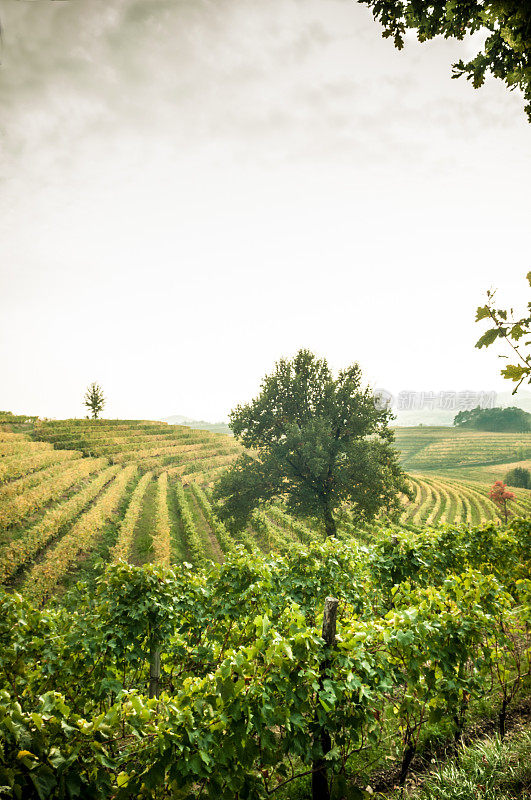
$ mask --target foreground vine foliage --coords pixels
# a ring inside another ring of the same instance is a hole
[[[392,737],[400,756],[399,779],[403,782],[426,725],[444,721],[458,741],[473,699],[498,692],[501,735],[505,715],[518,688],[529,682],[530,662],[529,623],[531,522],[515,519],[507,526],[443,527],[417,532],[373,527],[369,545],[361,545],[353,538],[297,545],[281,557],[251,554],[238,545],[222,564],[198,568],[186,563],[173,570],[159,566],[132,567],[120,561],[103,569],[94,588],[81,583],[57,605],[38,608],[20,594],[3,592],[0,604],[0,795],[18,798],[251,798],[282,797],[286,786],[308,778],[316,761],[325,757],[332,796],[341,797],[349,783],[349,797],[366,797],[365,789],[354,789],[358,770],[372,761],[383,741]],[[328,594],[340,600],[336,647],[326,647],[320,633],[323,603]],[[160,697],[148,699],[151,653],[161,654]],[[317,731],[327,730],[332,748],[323,755]]]

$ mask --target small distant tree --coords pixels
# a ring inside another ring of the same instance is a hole
[[[105,400],[102,388],[97,383],[93,382],[89,386],[85,394],[84,404],[90,411],[93,419],[97,419],[105,404]]]
[[[515,467],[506,474],[505,479],[506,484],[514,487],[523,488],[531,488],[531,474],[528,469],[521,467]]]
[[[496,481],[491,490],[489,495],[490,499],[494,502],[503,516],[506,523],[510,512],[508,508],[508,502],[515,499],[515,494],[508,489],[506,485],[501,481]]]

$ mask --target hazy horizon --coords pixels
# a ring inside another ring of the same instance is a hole
[[[476,350],[473,345],[485,327],[474,323],[475,307],[484,302],[486,289],[498,286],[500,304],[525,304],[530,216],[531,132],[520,97],[492,79],[477,91],[465,79],[451,80],[451,63],[475,52],[473,43],[438,40],[421,46],[410,37],[403,52],[395,51],[365,7],[345,0],[219,0],[121,0],[33,3],[4,0],[0,6],[4,42],[0,75],[0,285],[2,378],[0,408],[58,418],[86,415],[81,401],[88,383],[98,380],[108,399],[105,417],[158,418],[176,413],[207,420],[225,420],[230,409],[256,395],[261,381],[277,360],[307,346],[337,369],[358,360],[369,384],[392,392],[509,391],[513,388],[499,377],[501,349]]]

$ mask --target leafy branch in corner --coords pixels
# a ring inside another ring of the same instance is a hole
[[[488,302],[483,306],[478,307],[476,314],[476,322],[488,319],[493,325],[480,338],[476,343],[476,348],[489,347],[499,339],[503,339],[509,346],[516,357],[516,363],[509,364],[501,370],[501,376],[516,383],[512,393],[515,394],[524,381],[531,383],[531,354],[527,349],[531,344],[531,339],[525,339],[531,336],[531,301],[527,305],[528,315],[519,318],[515,318],[514,310],[499,309],[494,306],[496,290],[489,290],[487,294]],[[528,282],[531,287],[531,270],[526,276]],[[509,357],[502,355],[503,359]]]
[[[425,42],[439,36],[449,39],[463,40],[467,36],[481,31],[486,34],[485,42],[473,58],[465,62],[461,60],[453,64],[453,79],[464,75],[476,89],[483,85],[488,75],[502,80],[509,90],[519,89],[523,95],[525,103],[524,109],[531,122],[531,3],[520,0],[420,0],[357,0],[370,8],[375,20],[383,25],[383,38],[390,38],[398,49],[403,49],[407,29],[416,30],[418,42]]]

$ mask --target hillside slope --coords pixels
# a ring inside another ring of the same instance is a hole
[[[523,461],[531,457],[531,433],[498,433],[466,430],[444,427],[426,427],[420,426],[412,428],[395,428],[395,437],[396,447],[400,451],[402,465],[407,470],[432,470],[439,471],[443,469]]]
[[[219,474],[233,462],[242,450],[233,437],[164,423],[139,420],[38,420],[33,418],[6,416],[0,419],[0,582],[17,587],[40,604],[74,579],[91,574],[98,559],[113,561],[122,559],[138,565],[149,561],[168,564],[186,561],[198,567],[210,560],[220,562],[240,544],[251,552],[287,551],[297,540],[306,543],[324,536],[318,525],[293,519],[278,503],[255,512],[249,527],[235,538],[214,516],[210,501],[210,487]],[[442,436],[439,428],[398,431],[397,441],[403,448],[404,463],[429,463],[430,469],[411,471],[414,499],[403,498],[402,525],[497,521],[497,510],[488,497],[489,484],[471,480],[465,473],[444,476],[435,472],[437,463],[455,463],[457,457],[466,464],[467,453],[476,457],[489,442],[480,442],[473,451],[468,438]],[[531,509],[531,491],[519,490],[512,508],[516,514],[527,515]],[[499,441],[496,453],[504,456],[516,443]],[[344,519],[339,528],[340,535],[353,533],[353,525]]]
[[[201,479],[204,473],[213,478],[221,468],[231,463],[242,450],[233,438],[225,435],[165,423],[140,420],[66,420],[62,421],[39,421],[34,425],[33,439],[51,443],[55,448],[80,450],[86,456],[106,456],[111,463],[136,463],[142,471],[150,470],[158,474],[165,470],[171,475],[189,475],[191,481],[196,475]]]

